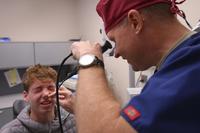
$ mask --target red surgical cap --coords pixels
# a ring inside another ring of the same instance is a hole
[[[180,2],[176,2],[176,0],[100,0],[96,8],[97,12],[104,22],[105,29],[106,33],[107,33],[123,19],[127,14],[129,10],[134,9],[138,10],[139,9],[159,3],[167,3],[171,5],[171,9],[172,13],[178,13],[180,16],[182,12],[180,11],[176,5],[176,4],[180,4],[185,1],[186,0],[184,0]]]

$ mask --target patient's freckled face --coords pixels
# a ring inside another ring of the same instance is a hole
[[[49,97],[49,95],[55,92],[55,82],[51,80],[46,80],[42,81],[38,80],[35,80],[30,87],[26,97],[27,101],[30,103],[31,107],[31,109],[37,112],[45,113],[46,112],[51,112],[54,108],[55,102],[53,98],[54,97]]]

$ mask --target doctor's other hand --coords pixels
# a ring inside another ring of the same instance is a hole
[[[62,107],[67,111],[71,113],[74,113],[74,105],[75,97],[72,92],[63,86],[62,85],[59,89],[59,102]],[[55,92],[51,94],[50,93],[49,97],[55,97],[56,92]]]

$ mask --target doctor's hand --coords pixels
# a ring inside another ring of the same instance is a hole
[[[63,86],[62,85],[59,89],[59,102],[62,107],[67,111],[71,113],[74,113],[74,105],[75,97],[70,90],[69,90]],[[55,97],[56,92],[55,92],[51,94],[50,93],[49,97]]]
[[[88,54],[92,54],[96,56],[100,59],[103,59],[101,49],[101,47],[99,43],[91,43],[88,41],[82,41],[80,42],[74,42],[71,47],[71,50],[74,58],[78,60],[82,55]]]

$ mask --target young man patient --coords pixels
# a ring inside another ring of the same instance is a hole
[[[4,126],[0,129],[0,133],[56,133],[60,133],[60,127],[56,109],[55,102],[55,96],[56,86],[55,84],[57,75],[56,71],[52,68],[47,66],[43,66],[38,64],[39,65],[32,66],[28,68],[23,76],[24,92],[23,91],[24,100],[29,103],[28,104],[20,113],[17,117],[17,118],[12,121]],[[59,91],[59,97],[60,103],[62,107],[60,107],[61,111],[61,117],[62,121],[63,129],[65,133],[76,133],[76,128],[74,116],[65,110],[71,111],[69,110],[73,110],[72,107],[72,99],[68,96],[72,95],[70,91],[63,87],[61,87]],[[61,108],[64,107],[65,109]]]

